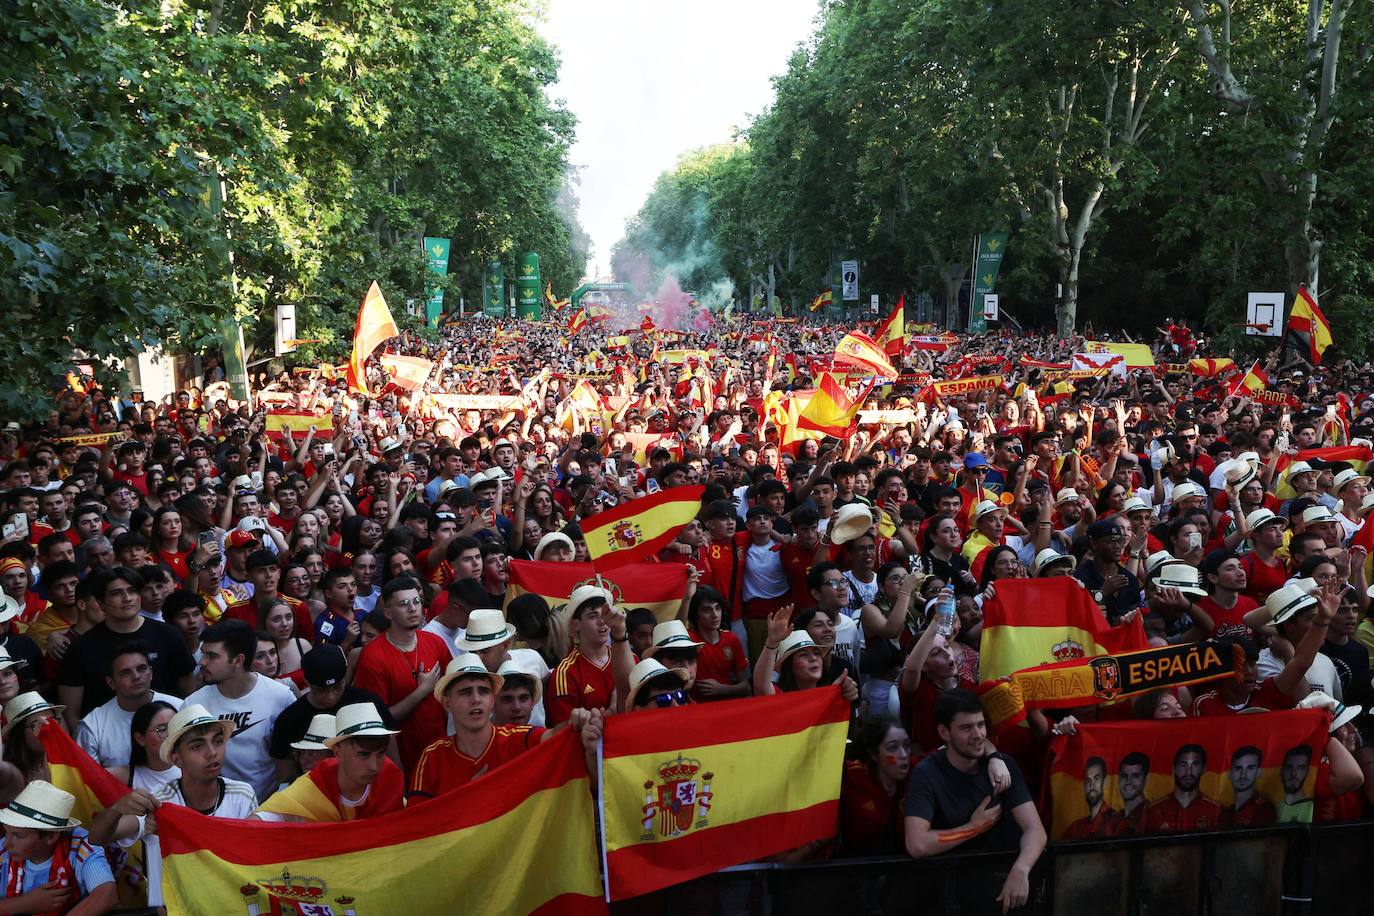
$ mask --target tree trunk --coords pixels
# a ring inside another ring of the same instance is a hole
[[[1075,334],[1081,251],[1081,246],[1070,246],[1066,257],[1061,258],[1059,277],[1061,288],[1057,311],[1057,332],[1060,337],[1066,339],[1071,337]]]

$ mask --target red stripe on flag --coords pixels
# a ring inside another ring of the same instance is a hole
[[[536,792],[558,788],[573,780],[588,778],[578,735],[569,730],[542,743],[479,780],[434,799],[415,804],[386,817],[329,824],[234,822],[210,818],[182,806],[167,805],[157,814],[164,856],[208,850],[220,859],[244,865],[264,865],[368,851],[474,827],[511,812]],[[502,777],[493,783],[492,774],[500,773]]]
[[[616,728],[624,721],[612,716],[608,721],[603,738],[603,759],[678,751],[684,748],[723,744],[799,733],[809,728],[848,720],[851,708],[834,685],[828,688],[800,691],[783,696],[757,697],[732,701],[726,709],[717,704],[696,704],[683,708],[637,712],[633,718],[647,722],[649,716],[672,715],[663,722],[668,727],[657,730],[637,728],[632,731]],[[628,732],[632,737],[628,741],[623,738]]]
[[[608,911],[607,905],[603,898],[571,893],[560,895],[529,912],[532,916],[604,916]]]
[[[610,894],[613,900],[620,900],[676,884],[738,863],[729,850],[747,850],[751,859],[772,855],[791,849],[814,837],[829,837],[837,833],[839,804],[835,799],[796,811],[765,815],[726,825],[694,830],[684,836],[661,842],[640,844],[609,852],[607,856]]]

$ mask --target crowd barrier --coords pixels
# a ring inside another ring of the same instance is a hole
[[[1045,851],[1031,877],[1031,901],[1017,912],[1037,916],[1208,914],[1212,916],[1301,916],[1305,914],[1369,912],[1369,854],[1374,848],[1374,820],[1348,824],[1313,826],[1295,824],[1256,829],[1055,845]],[[675,916],[679,914],[772,916],[819,913],[835,916],[868,916],[872,914],[929,914],[933,916],[981,916],[1002,913],[995,899],[1015,855],[999,854],[952,854],[919,861],[903,858],[851,859],[804,865],[752,864],[734,868],[610,907],[615,916]]]

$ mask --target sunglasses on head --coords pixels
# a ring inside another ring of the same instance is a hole
[[[675,705],[685,705],[687,701],[687,694],[683,689],[655,694],[652,698],[652,702],[658,707],[665,708]]]

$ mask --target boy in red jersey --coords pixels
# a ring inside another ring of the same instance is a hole
[[[611,594],[597,586],[585,585],[574,590],[567,605],[571,612],[569,631],[577,646],[554,669],[545,702],[546,720],[550,728],[568,721],[574,709],[598,709],[611,708],[615,690],[615,680],[611,662],[609,613]]]

